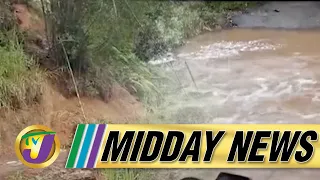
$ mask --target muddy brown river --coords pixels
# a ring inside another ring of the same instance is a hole
[[[175,89],[168,90],[167,96],[160,118],[162,123],[208,123],[213,124],[230,123],[234,124],[245,123],[261,124],[294,123],[320,123],[320,31],[310,30],[291,31],[287,30],[237,29],[232,29],[219,32],[206,33],[190,40],[187,44],[166,58],[161,59],[156,63],[165,62],[162,66],[170,76]],[[319,178],[320,170],[226,170],[226,171],[248,176],[256,180],[277,180],[284,179],[297,180],[303,179],[314,180]],[[195,169],[191,170],[163,170],[165,174],[169,172],[171,179],[177,179],[188,176],[198,177],[204,180],[214,180],[221,170],[206,170]]]
[[[320,122],[320,82],[320,53],[319,49],[320,41],[320,31],[301,31],[267,30],[234,29],[205,34],[189,41],[187,45],[177,50],[171,57],[171,62],[164,65],[168,72],[172,74],[172,79],[180,88],[177,92],[176,88],[168,99],[170,119],[174,119],[180,123],[315,123]]]

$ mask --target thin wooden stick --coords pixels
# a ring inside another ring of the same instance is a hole
[[[117,9],[116,5],[115,0],[113,0],[113,4],[115,12],[116,18],[118,16]]]
[[[190,69],[186,61],[185,60],[185,64],[191,77],[194,84],[197,90],[198,90],[198,88],[194,78]]]
[[[78,100],[83,116],[86,122],[87,120],[84,110],[83,106],[79,93],[77,86],[76,81],[74,77],[74,76],[70,62],[68,57],[67,54],[66,50],[63,44],[63,43],[60,42],[60,43],[62,46],[64,52],[65,58],[67,62],[69,71],[73,81],[76,93]]]

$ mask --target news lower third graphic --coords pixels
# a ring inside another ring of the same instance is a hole
[[[60,152],[60,142],[58,137],[54,131],[47,127],[40,125],[34,125],[26,128],[20,132],[16,139],[15,148],[16,154],[19,160],[26,166],[32,168],[44,168],[52,164],[57,158]]]
[[[320,168],[320,145],[318,141],[320,129],[320,125],[264,124],[265,125],[245,124],[238,125],[233,124],[215,125],[204,124],[200,125],[185,125],[172,124],[168,125],[152,124],[121,125],[111,124],[79,124],[76,131],[66,164],[66,168],[175,168]]]
[[[311,125],[273,124],[264,125],[246,124],[237,125],[233,124],[215,125],[204,124],[200,125],[172,124],[168,125],[154,124],[125,124],[121,125],[111,124],[78,124],[66,164],[66,168],[181,168],[320,168],[320,148],[319,139],[320,125]],[[39,125],[33,125],[22,130],[17,137],[15,147],[17,157],[26,166],[32,168],[44,168],[51,165],[58,157],[60,150],[60,143],[56,132],[47,127]]]

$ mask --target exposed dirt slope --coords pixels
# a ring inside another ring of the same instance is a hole
[[[16,175],[16,172],[23,171],[23,175],[32,177],[36,175],[45,177],[50,179],[49,175],[54,179],[58,176],[65,177],[65,179],[70,179],[70,175],[72,172],[64,169],[64,166],[66,161],[67,151],[62,152],[56,163],[48,168],[41,170],[34,170],[26,168],[17,162],[14,152],[14,145],[15,139],[19,132],[27,126],[37,124],[45,125],[56,131],[61,142],[62,148],[67,149],[71,144],[77,123],[115,123],[119,124],[128,123],[134,123],[145,116],[144,109],[141,103],[138,101],[124,89],[119,86],[114,86],[112,96],[109,102],[106,103],[99,99],[94,99],[86,97],[80,98],[84,107],[85,115],[87,119],[84,119],[78,100],[76,97],[69,99],[65,98],[54,88],[50,84],[46,84],[42,102],[36,105],[17,111],[11,111],[3,110],[0,114],[0,136],[1,140],[0,149],[0,180],[12,174]],[[97,177],[95,173],[90,171],[86,172],[79,171],[73,173],[77,175],[84,173],[90,178]],[[11,161],[15,161],[15,163],[10,164]]]
[[[63,147],[70,145],[77,124],[86,122],[91,123],[132,123],[144,116],[144,109],[141,103],[140,103],[124,89],[119,86],[115,86],[113,89],[113,95],[107,104],[99,99],[94,99],[86,97],[82,97],[81,100],[84,107],[85,114],[87,119],[84,119],[78,100],[76,97],[69,99],[64,98],[57,90],[47,83],[44,91],[42,103],[17,111],[7,111],[3,110],[0,114],[0,130],[1,134],[0,160],[6,157],[14,155],[14,141],[19,132],[24,128],[30,125],[39,124],[46,125],[57,131]]]

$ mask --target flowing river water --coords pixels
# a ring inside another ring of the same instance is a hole
[[[319,49],[320,41],[320,31],[257,30],[247,29],[232,29],[219,32],[203,34],[189,41],[187,45],[177,50],[171,57],[171,66],[167,65],[167,72],[177,76],[172,76],[172,80],[181,87],[179,91],[175,90],[176,93],[170,94],[168,110],[179,123],[297,123],[315,123],[320,122],[320,53]]]
[[[236,124],[247,123],[258,124],[297,123],[301,124],[320,123],[320,40],[320,31],[314,30],[274,30],[252,29],[232,29],[211,33],[207,33],[190,40],[187,44],[173,53],[166,61],[170,61],[163,66],[177,86],[167,97],[167,104],[164,111],[171,123],[207,123],[214,124],[229,123]],[[233,172],[251,177],[255,180],[305,179],[314,180],[319,178],[320,171],[314,170],[225,170],[229,172]],[[205,180],[212,180],[216,178],[220,170],[206,170],[195,169],[191,170],[180,170],[166,171],[175,179],[179,177],[191,176],[201,178]]]

